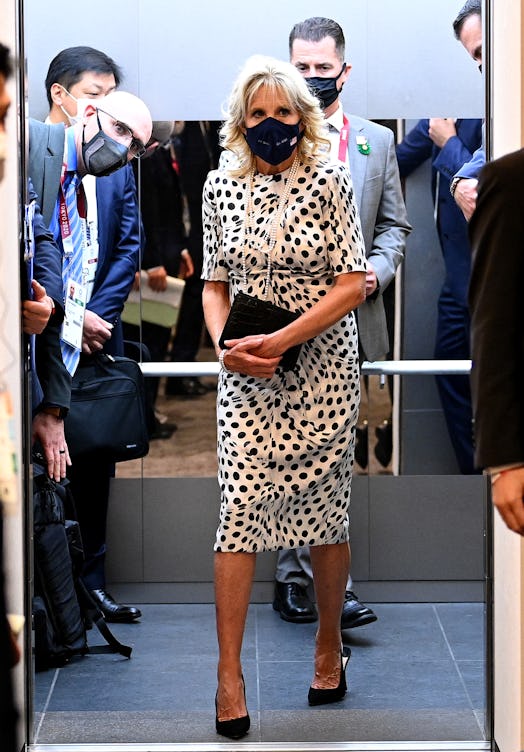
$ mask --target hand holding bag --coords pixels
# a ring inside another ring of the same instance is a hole
[[[241,338],[249,335],[266,334],[279,330],[298,318],[300,314],[277,306],[267,300],[263,300],[239,291],[233,302],[222,333],[219,340],[220,347],[225,348],[225,340]],[[292,370],[296,363],[301,347],[301,343],[290,348],[283,354],[279,366],[285,370]]]
[[[71,406],[65,421],[65,433],[71,457],[102,452],[111,463],[140,458],[148,454],[149,444],[145,405],[144,378],[138,362],[128,358],[103,354],[97,354],[79,366],[72,380]]]

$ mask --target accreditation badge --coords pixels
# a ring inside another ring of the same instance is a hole
[[[66,285],[65,308],[65,315],[62,327],[61,338],[66,342],[77,350],[81,350],[85,309],[86,305],[86,288],[82,283],[69,278]]]

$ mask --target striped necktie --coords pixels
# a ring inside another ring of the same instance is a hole
[[[80,178],[76,172],[67,172],[63,184],[63,189],[70,231],[72,252],[63,254],[62,274],[64,301],[69,292],[68,283],[72,281],[82,284],[83,264],[83,230],[77,201],[81,188]],[[61,340],[62,357],[64,364],[71,375],[75,373],[79,360],[81,351],[63,340]]]

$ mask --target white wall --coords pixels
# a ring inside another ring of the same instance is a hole
[[[353,63],[353,71],[342,95],[346,110],[370,118],[415,118],[431,116],[479,117],[483,115],[482,81],[461,45],[454,38],[451,24],[463,0],[325,0],[319,5],[318,0],[265,0],[261,4],[240,0],[110,0],[89,0],[70,0],[67,4],[68,26],[63,23],[64,5],[61,0],[26,0],[25,8],[30,114],[40,118],[46,114],[44,80],[50,60],[63,48],[80,44],[87,44],[103,50],[123,66],[126,76],[123,88],[140,95],[149,106],[155,119],[221,119],[221,108],[239,68],[248,56],[257,52],[287,59],[289,31],[296,22],[321,14],[336,19],[345,30],[348,62]]]

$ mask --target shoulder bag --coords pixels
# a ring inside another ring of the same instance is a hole
[[[129,358],[104,354],[97,354],[78,367],[72,381],[71,406],[65,421],[65,433],[71,457],[102,452],[109,461],[118,462],[140,458],[148,453],[149,443],[145,404],[144,379],[139,363]]]

